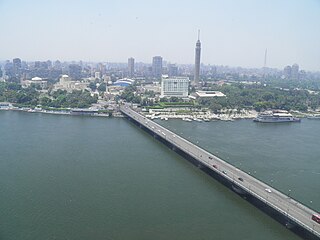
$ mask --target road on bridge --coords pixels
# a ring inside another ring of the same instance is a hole
[[[257,198],[261,200],[287,217],[309,231],[320,237],[320,224],[311,219],[312,215],[317,213],[313,211],[313,210],[291,198],[291,197],[284,194],[247,173],[237,168],[185,139],[173,132],[160,125],[131,109],[129,105],[124,105],[120,107],[122,113],[133,119],[156,134],[190,155],[217,173],[231,181],[235,185],[239,186]]]

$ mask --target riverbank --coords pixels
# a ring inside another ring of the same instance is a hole
[[[155,110],[147,112],[142,112],[147,118],[152,119],[159,119],[163,120],[174,119],[180,119],[186,121],[196,121],[200,122],[205,121],[205,122],[218,120],[223,121],[232,121],[242,119],[253,119],[258,116],[259,112],[252,110],[242,110],[226,109],[218,113],[213,113],[210,111],[169,111],[157,111]],[[109,113],[99,112],[99,109],[79,109],[82,111],[73,112],[74,109],[58,110],[47,110],[39,108],[28,108],[24,107],[22,108],[14,107],[11,105],[4,107],[0,107],[0,110],[5,111],[21,111],[31,113],[56,114],[54,115],[79,115],[83,116],[106,117],[123,117],[122,113],[118,111],[113,111],[111,116]],[[291,111],[290,113],[295,117],[302,118],[315,119],[319,119],[320,113],[319,111],[307,112]]]
[[[95,111],[87,112],[84,111],[84,112],[73,113],[72,110],[66,111],[68,110],[58,111],[50,110],[38,109],[24,108],[10,107],[8,108],[0,108],[0,111],[18,111],[32,113],[55,114],[53,115],[69,115],[76,116],[74,115],[84,116],[103,117],[123,117],[122,113],[114,112],[111,115],[107,113],[99,113]],[[88,111],[90,110],[89,108]]]

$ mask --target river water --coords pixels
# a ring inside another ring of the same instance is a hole
[[[262,240],[301,239],[275,221],[211,178],[125,119],[52,115],[5,111],[0,111],[0,240],[89,239],[216,239],[227,240],[231,239]],[[231,122],[212,122],[204,123],[171,120],[159,122],[222,158],[248,172],[315,209],[320,209],[320,121],[304,120],[300,123],[288,124],[261,124],[246,120]]]

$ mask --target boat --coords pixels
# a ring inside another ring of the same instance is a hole
[[[209,122],[211,120],[208,118],[203,118],[204,123],[205,122]]]
[[[98,114],[98,110],[96,109],[71,109],[70,112],[71,115],[90,115],[88,116],[92,115],[91,116],[95,114]]]
[[[182,120],[184,121],[191,122],[193,120],[188,118],[183,118]]]
[[[269,112],[264,112],[259,114],[256,118],[253,119],[254,122],[270,123],[274,123],[291,122],[300,122],[301,120],[301,119],[293,117],[290,113],[282,111],[281,112],[277,112],[267,111]]]
[[[307,119],[316,120],[320,120],[320,115],[315,115],[311,116],[308,116]]]
[[[198,118],[193,118],[193,120],[198,122],[202,122],[202,120]]]

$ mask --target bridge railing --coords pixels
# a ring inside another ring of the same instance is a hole
[[[210,164],[210,161],[206,161],[203,159],[199,158],[199,156],[193,152],[189,150],[170,137],[166,135],[162,135],[160,131],[160,134],[147,124],[150,120],[135,111],[128,108],[126,112],[124,108],[121,110],[127,113],[131,113],[134,114],[129,116],[133,118],[138,122],[159,136],[172,144],[177,146],[180,149],[193,157],[221,175],[234,183],[265,203],[276,210],[285,215],[290,219],[305,228],[319,236],[320,234],[309,226],[305,224],[298,219],[293,216],[287,211],[280,208],[270,201],[269,202],[268,196],[266,197],[259,195],[243,184],[234,181],[234,179],[227,175],[223,174],[218,170],[212,167],[212,164]],[[240,169],[225,161],[216,156],[202,148],[198,145],[194,143],[167,129],[156,122],[152,121],[152,124],[157,126],[158,128],[170,133],[180,140],[184,142],[188,145],[192,145],[200,151],[204,152],[208,155],[212,156],[217,160],[221,161],[225,164],[229,165],[232,168],[243,172],[258,181],[262,183],[267,187],[269,187],[273,189],[284,196],[289,197],[284,193],[274,188],[269,186],[268,184],[261,180],[256,178]],[[301,210],[305,211],[311,215],[312,215],[312,209],[307,207],[302,203],[298,201],[291,197],[288,198],[295,204],[295,207],[299,207]],[[138,117],[142,117],[146,122],[139,121]],[[137,118],[132,115],[137,115]]]

